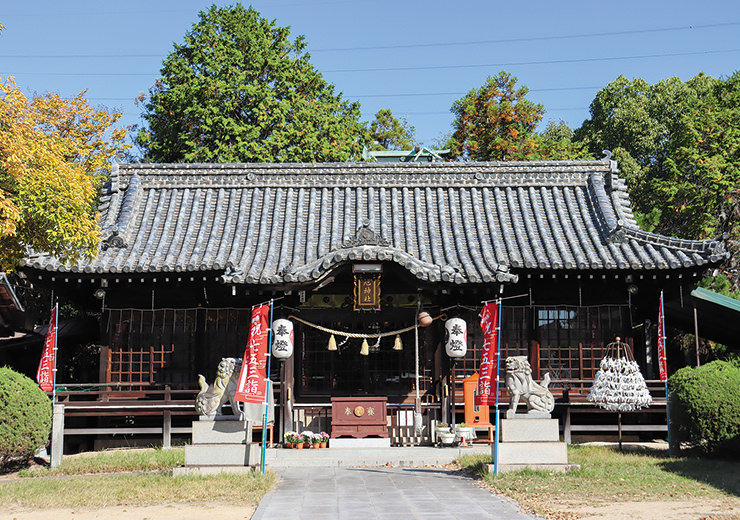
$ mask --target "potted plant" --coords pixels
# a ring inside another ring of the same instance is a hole
[[[438,437],[443,434],[445,433],[449,433],[451,432],[450,425],[446,423],[442,422],[436,424],[435,428],[436,434]]]
[[[320,444],[322,440],[322,437],[320,433],[315,433],[311,435],[311,439],[310,441],[312,445],[313,449],[318,449],[320,448]]]
[[[289,431],[284,434],[284,440],[286,449],[287,448],[293,448],[294,445],[296,441],[297,432],[291,431]]]
[[[325,449],[328,445],[329,440],[329,436],[328,433],[324,432],[320,432],[321,439],[320,443],[320,447]]]
[[[457,434],[448,429],[447,431],[443,431],[439,432],[437,438],[440,444],[446,444],[450,445],[455,443],[457,440]]]
[[[301,447],[298,449],[302,449],[304,447],[311,447],[313,440],[312,440],[314,433],[311,431],[307,430],[301,432],[298,436],[297,442],[301,444]]]
[[[455,432],[458,438],[458,439],[462,440],[463,436],[467,441],[472,441],[475,437],[475,430],[464,422],[459,424],[455,428]]]

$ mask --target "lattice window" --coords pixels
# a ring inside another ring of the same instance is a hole
[[[215,308],[209,309],[197,308],[193,309],[111,309],[107,311],[108,357],[107,382],[184,384],[189,387],[196,383],[198,372],[213,377],[221,357],[242,357],[246,343],[251,313],[250,309]]]

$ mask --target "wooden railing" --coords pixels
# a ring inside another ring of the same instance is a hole
[[[143,435],[161,437],[164,448],[171,446],[172,434],[187,435],[191,433],[190,421],[198,419],[193,404],[199,389],[172,389],[166,386],[144,385],[140,383],[81,384],[73,387],[57,386],[57,402],[65,406],[65,435],[78,436],[96,436]],[[550,387],[556,399],[555,417],[559,418],[564,437],[569,442],[573,434],[609,434],[617,431],[616,414],[605,411],[588,402],[587,397],[592,380],[554,380]],[[428,402],[422,405],[423,431],[417,436],[413,424],[414,402],[390,402],[387,406],[387,422],[392,445],[402,446],[434,443],[434,425],[441,420],[442,412],[440,403]],[[648,379],[647,384],[654,403],[648,408],[633,414],[623,414],[622,431],[634,433],[658,433],[663,435],[666,431],[664,382]],[[294,403],[292,413],[294,429],[331,432],[331,403],[309,403]],[[500,391],[500,412],[509,407],[509,393],[502,387]],[[463,397],[461,392],[455,394],[456,410],[460,415],[463,411]],[[277,401],[275,417],[280,416]],[[432,401],[434,396],[425,396],[425,400]]]
[[[188,416],[195,418],[194,398],[197,393],[197,389],[176,390],[166,387],[144,386],[140,383],[116,383],[102,385],[92,384],[69,387],[57,387],[57,404],[64,404],[65,427],[64,436],[148,435],[153,436],[161,436],[163,448],[170,448],[172,434],[190,434],[192,428],[188,426],[173,426],[173,416]],[[85,423],[92,422],[93,418],[98,424],[102,421],[117,423],[105,425],[97,424],[93,426]],[[145,421],[146,426],[136,425]]]

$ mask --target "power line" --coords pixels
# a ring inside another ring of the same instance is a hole
[[[443,96],[461,96],[467,93],[460,91],[458,92],[433,92],[411,93],[398,93],[376,94],[343,94],[343,96],[350,98],[378,98],[389,97],[393,98],[400,97],[420,97]],[[577,86],[575,87],[563,87],[541,88],[529,89],[529,93],[536,92],[552,92],[582,90],[598,90],[603,86]],[[133,101],[136,97],[127,98],[105,97],[89,97],[87,101]]]
[[[415,116],[438,115],[450,115],[453,113],[449,110],[445,111],[434,111],[412,112],[394,112],[394,116]],[[589,107],[578,107],[562,108],[559,107],[555,108],[546,108],[545,113],[556,112],[579,111],[587,111]]]
[[[732,49],[648,54],[639,55],[565,59],[490,63],[478,64],[415,66],[347,69],[336,69],[320,71],[324,74],[329,73],[385,72],[391,72],[452,69],[505,67],[576,63],[584,63],[606,61],[613,61],[637,59],[648,59],[672,57],[679,57],[740,52],[740,48]],[[141,73],[61,72],[17,72],[13,75],[81,76],[81,77],[100,76],[106,77],[135,76],[151,76],[153,74]],[[8,76],[7,72],[2,74]]]
[[[681,26],[648,29],[577,34],[567,35],[535,36],[489,40],[484,40],[453,42],[425,43],[406,44],[344,48],[328,48],[311,50],[311,52],[361,51],[366,50],[391,50],[407,48],[421,48],[451,46],[482,45],[487,44],[515,43],[572,39],[615,36],[620,36],[701,29],[713,29],[740,25],[740,21],[714,24]]]
[[[726,49],[724,50],[698,51],[627,56],[598,57],[594,58],[578,58],[568,59],[494,63],[482,64],[452,65],[440,65],[408,67],[392,67],[357,69],[343,69],[325,70],[321,73],[344,73],[367,72],[390,72],[447,69],[481,68],[486,67],[501,67],[520,66],[594,62],[605,61],[611,61],[635,59],[644,59],[670,57],[679,57],[697,55],[718,54],[725,53],[740,52],[740,49]]]
[[[479,45],[531,42],[618,36],[630,36],[634,35],[692,30],[713,29],[738,26],[740,22],[727,22],[722,23],[653,28],[619,31],[615,31],[575,34],[540,36],[533,36],[488,40],[477,40],[453,42],[438,42],[350,47],[341,47],[310,49],[310,53],[323,52],[362,51],[369,50],[393,50],[411,48],[422,48]],[[162,57],[162,53],[143,53],[141,54],[87,54],[65,55],[0,55],[0,58],[29,59],[97,59]]]
[[[375,98],[386,97],[413,97],[436,96],[460,96],[466,94],[466,92],[427,92],[425,93],[402,93],[380,94],[372,94],[356,95],[344,94],[345,96],[350,97]],[[597,90],[603,87],[601,86],[580,86],[576,87],[565,87],[537,88],[529,89],[529,93],[536,92],[551,92],[564,91],[587,90]]]

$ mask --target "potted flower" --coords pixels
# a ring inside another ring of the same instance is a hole
[[[318,449],[320,448],[320,444],[322,440],[322,437],[320,433],[315,433],[311,435],[311,441],[313,449]]]
[[[328,433],[324,432],[320,432],[320,434],[319,434],[321,438],[320,445],[321,448],[326,448],[328,444],[329,440],[329,436]]]
[[[300,445],[300,450],[304,447],[310,447],[312,442],[313,432],[307,430],[302,432],[298,435],[298,439],[297,441]]]
[[[286,449],[287,448],[293,448],[294,445],[296,441],[297,432],[291,431],[289,431],[284,434],[284,440]]]
[[[437,437],[445,433],[450,433],[451,431],[449,424],[442,422],[440,422],[436,424],[435,429]]]

